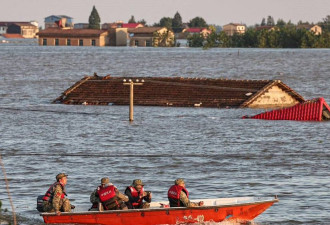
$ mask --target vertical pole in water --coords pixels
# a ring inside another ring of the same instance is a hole
[[[133,107],[134,103],[134,85],[143,85],[144,80],[141,81],[141,83],[139,83],[139,79],[138,81],[137,79],[135,84],[130,78],[127,83],[125,78],[123,81],[124,83],[122,84],[126,85],[130,85],[130,97],[129,104],[130,102],[129,109],[129,120],[131,123],[134,119],[134,111]]]
[[[134,95],[134,84],[131,80],[130,85],[130,99],[129,114],[129,120],[131,123],[134,119],[133,103]]]

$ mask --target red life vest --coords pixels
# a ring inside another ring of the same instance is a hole
[[[139,198],[136,202],[132,202],[132,204],[134,207],[138,206],[142,204],[144,190],[143,186],[139,192],[133,187],[131,186],[127,187],[129,188],[131,193],[132,197],[136,198],[139,197]]]
[[[104,202],[109,200],[115,197],[116,197],[116,189],[114,185],[111,185],[109,186],[104,187],[100,186],[98,187],[97,192],[99,196],[101,202]]]
[[[189,194],[188,190],[184,187],[177,185],[173,185],[173,187],[172,185],[168,191],[168,198],[170,202],[170,205],[174,207],[177,206],[182,206],[182,204],[180,200],[180,194],[183,190],[189,199]]]
[[[54,190],[56,186],[56,185],[60,185],[62,189],[63,193],[62,192],[61,198],[62,200],[65,196],[65,190],[63,185],[59,182],[55,182],[55,183],[51,185],[49,189],[47,191],[42,199],[45,201],[52,201],[54,194]]]

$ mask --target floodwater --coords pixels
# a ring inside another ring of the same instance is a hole
[[[192,199],[205,198],[248,196],[278,196],[279,202],[255,219],[255,223],[262,225],[271,224],[291,225],[302,224],[330,224],[330,153],[329,122],[311,122],[243,120],[241,116],[258,114],[264,110],[157,107],[135,107],[134,122],[128,123],[128,106],[79,106],[51,104],[61,93],[86,75],[91,75],[95,72],[102,76],[109,74],[113,76],[148,76],[152,77],[167,76],[198,77],[240,79],[279,79],[307,99],[323,97],[330,103],[329,79],[330,75],[330,49],[214,49],[208,50],[184,48],[78,47],[55,47],[37,46],[35,41],[17,41],[0,44],[0,150],[10,184],[10,189],[16,212],[27,219],[26,224],[43,224],[35,209],[37,195],[44,194],[59,172],[69,173],[67,192],[74,205],[88,204],[91,191],[98,185],[101,177],[107,176],[122,191],[136,178],[142,179],[146,184],[145,188],[153,192],[154,200],[165,200],[167,190],[176,178],[184,177]],[[4,208],[10,208],[3,175],[0,174],[0,197]]]

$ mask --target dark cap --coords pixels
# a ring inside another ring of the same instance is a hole
[[[183,178],[180,178],[176,179],[174,183],[176,184],[174,185],[178,185],[183,183],[184,184],[185,183]]]
[[[63,178],[64,177],[68,177],[68,175],[64,173],[60,173],[56,175],[56,179],[57,181]]]
[[[135,179],[137,180],[133,180],[132,185],[132,186],[136,187],[138,185],[144,186],[144,184],[141,179]]]
[[[110,183],[110,181],[108,177],[105,177],[101,179],[101,184],[106,184]]]

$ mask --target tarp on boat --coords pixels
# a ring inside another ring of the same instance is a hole
[[[280,109],[274,110],[267,112],[261,113],[252,117],[248,116],[244,116],[243,119],[249,118],[252,119],[276,120],[286,120],[309,121],[323,121],[330,120],[330,107],[326,102],[324,98],[316,98],[318,99],[309,100],[291,107]]]

